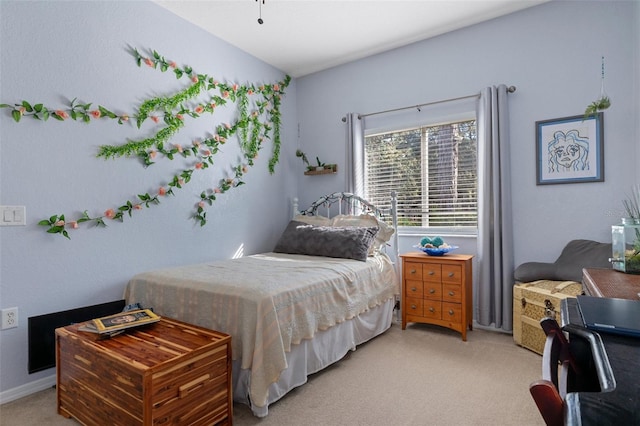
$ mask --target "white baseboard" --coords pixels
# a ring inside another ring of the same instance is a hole
[[[0,404],[7,403],[21,398],[43,390],[48,389],[56,385],[56,374],[52,375],[5,391],[0,392]]]

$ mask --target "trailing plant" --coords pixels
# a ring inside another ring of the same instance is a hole
[[[138,128],[147,120],[165,124],[150,137],[129,141],[120,145],[101,145],[96,156],[111,160],[120,157],[139,157],[145,167],[155,164],[159,155],[171,161],[178,156],[185,158],[193,156],[195,160],[192,166],[175,175],[152,196],[148,193],[139,194],[134,201],[128,200],[118,207],[106,210],[101,216],[91,217],[86,210],[75,220],[67,220],[64,214],[54,215],[40,221],[39,225],[47,227],[47,232],[70,238],[67,229],[77,229],[81,223],[93,223],[99,227],[106,227],[105,219],[124,221],[125,216],[131,217],[134,211],[160,204],[160,197],[173,194],[174,189],[180,189],[191,180],[192,174],[197,170],[203,170],[213,165],[213,156],[219,152],[219,147],[233,137],[238,137],[244,160],[231,168],[231,177],[221,179],[216,187],[203,191],[197,204],[193,218],[203,227],[207,222],[205,208],[216,200],[216,196],[244,184],[242,178],[254,164],[264,139],[272,139],[273,147],[268,169],[272,175],[279,160],[281,139],[280,134],[281,119],[280,110],[281,98],[291,79],[288,75],[281,82],[256,86],[220,82],[205,74],[198,74],[189,66],[180,67],[173,61],[168,60],[154,50],[144,57],[136,48],[132,53],[139,67],[144,64],[163,73],[171,69],[178,80],[186,76],[191,82],[189,86],[171,96],[151,98],[143,102],[135,114],[122,113],[116,114],[102,105],[92,108],[93,103],[83,103],[74,98],[67,107],[57,109],[24,100],[12,105],[0,103],[0,108],[9,108],[15,122],[20,122],[24,116],[47,122],[51,116],[58,121],[72,120],[89,123],[93,120],[110,119],[121,125],[134,120]],[[237,102],[238,115],[235,121],[218,125],[214,135],[201,141],[194,141],[190,146],[168,143],[184,127],[186,116],[196,120],[206,114],[214,114],[218,107],[225,105],[229,102]],[[206,102],[197,102],[196,98],[208,92],[210,96]]]

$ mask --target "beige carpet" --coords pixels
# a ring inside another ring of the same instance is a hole
[[[515,345],[510,335],[480,330],[468,332],[468,342],[463,342],[458,333],[434,326],[415,324],[402,331],[399,324],[394,324],[388,332],[363,345],[339,362],[310,378],[308,383],[296,389],[270,407],[268,416],[263,419],[254,418],[248,407],[238,404],[234,407],[234,425],[241,425],[434,425],[502,425],[545,425],[528,391],[528,384],[540,377],[541,356]],[[0,406],[0,425],[5,426],[50,425],[72,426],[78,423],[56,414],[55,390],[51,389]]]

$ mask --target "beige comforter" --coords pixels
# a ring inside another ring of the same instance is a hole
[[[242,369],[251,369],[250,397],[253,404],[262,408],[266,403],[269,385],[277,381],[281,371],[287,368],[285,352],[303,339],[310,339],[317,332],[354,317],[394,297],[398,289],[398,280],[390,260],[385,254],[369,257],[367,262],[322,257],[273,253],[267,253],[235,259],[172,268],[139,274],[132,278],[125,289],[124,296],[128,303],[140,302],[144,307],[152,307],[158,314],[231,334],[234,360],[241,358]]]

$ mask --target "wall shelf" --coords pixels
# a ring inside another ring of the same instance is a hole
[[[337,173],[337,165],[334,165],[333,167],[329,169],[315,170],[308,170],[304,172],[304,175],[316,175],[333,174]]]

